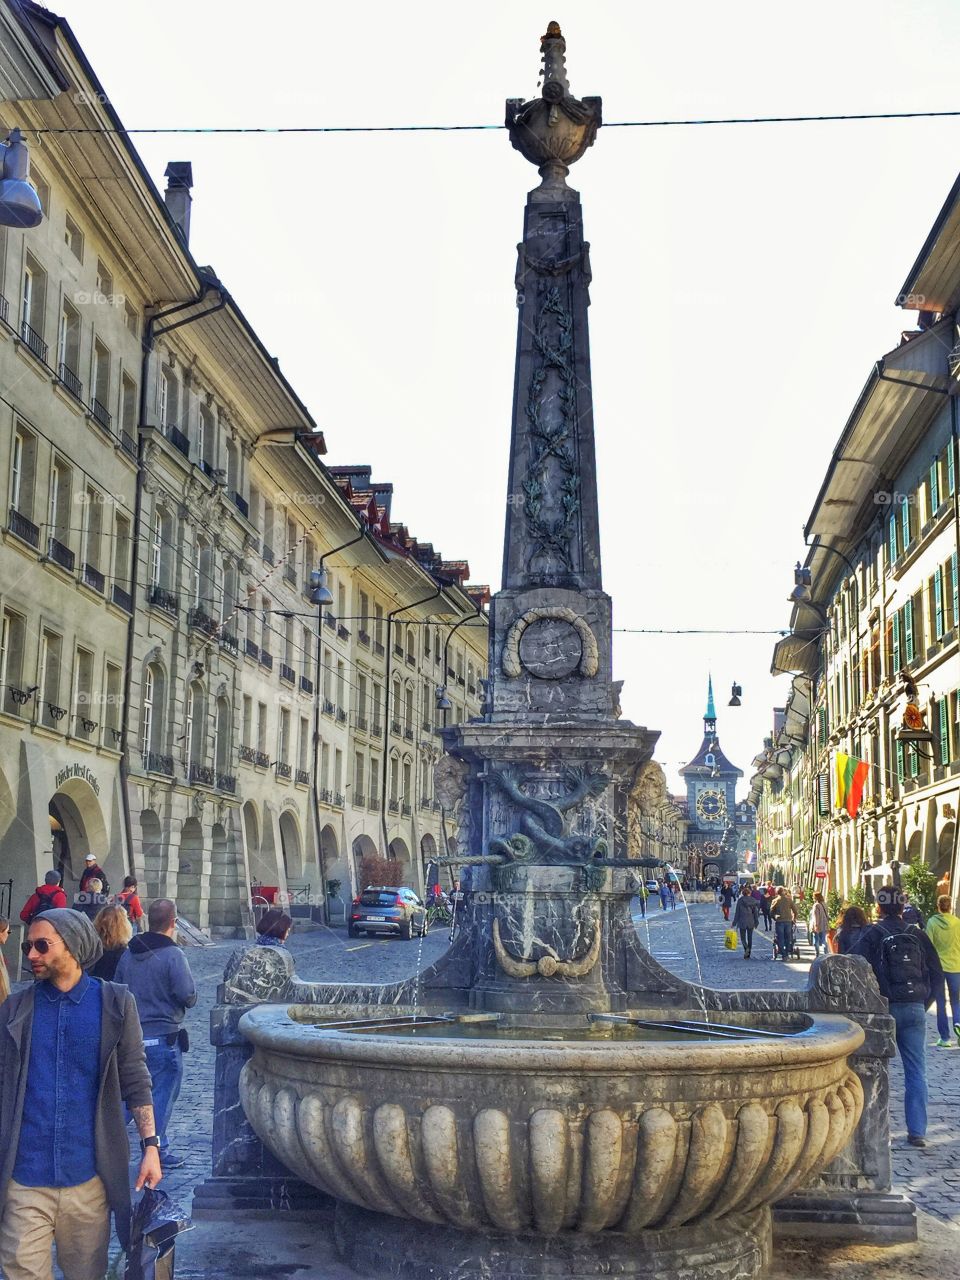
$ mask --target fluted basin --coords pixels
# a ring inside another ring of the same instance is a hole
[[[715,1041],[543,1041],[529,1028],[529,1038],[498,1042],[497,1035],[435,1038],[325,1028],[317,1024],[343,1014],[343,1008],[263,1005],[245,1014],[239,1027],[255,1049],[241,1076],[241,1101],[254,1130],[278,1158],[308,1182],[338,1199],[370,1210],[473,1232],[641,1236],[757,1211],[815,1178],[848,1143],[864,1105],[860,1081],[847,1062],[865,1038],[860,1027],[843,1017],[798,1015],[787,1035]]]

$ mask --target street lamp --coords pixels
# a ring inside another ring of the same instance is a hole
[[[19,129],[15,127],[9,134],[3,145],[2,174],[0,181],[0,225],[24,229],[29,229],[39,226],[44,215],[37,191],[29,181],[29,154]]]

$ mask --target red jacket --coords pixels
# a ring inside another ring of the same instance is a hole
[[[144,913],[136,890],[128,889],[130,890],[124,890],[117,894],[116,900],[118,905],[122,905],[126,911],[131,921],[135,923],[143,917]]]
[[[64,908],[68,906],[67,897],[60,886],[39,885],[19,914],[21,919],[28,924],[34,912],[42,905],[46,908]]]

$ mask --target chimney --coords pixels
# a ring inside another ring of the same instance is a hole
[[[178,227],[185,244],[189,244],[190,215],[192,200],[191,191],[193,183],[191,162],[169,162],[164,175],[167,179],[167,185],[164,195],[165,204],[171,216]]]

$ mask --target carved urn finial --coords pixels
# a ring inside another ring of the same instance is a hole
[[[590,97],[580,100],[573,96],[568,83],[565,60],[566,43],[558,23],[550,22],[541,40],[542,70],[542,96],[527,102],[520,99],[506,100],[506,124],[513,146],[538,168],[542,178],[541,185],[531,198],[540,201],[559,201],[576,199],[576,193],[567,187],[565,179],[571,164],[578,160],[594,141],[601,122],[601,98]]]

